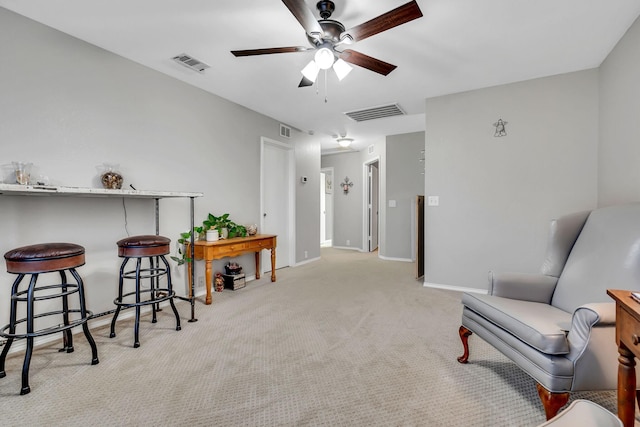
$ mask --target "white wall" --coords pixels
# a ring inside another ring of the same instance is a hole
[[[295,145],[297,175],[319,176],[319,144],[307,135],[295,132],[290,140],[280,140],[277,121],[183,83],[8,11],[0,7],[0,56],[4,59],[0,74],[0,164],[5,165],[13,160],[34,162],[40,174],[48,175],[52,184],[85,187],[98,186],[98,166],[104,162],[119,163],[127,186],[132,183],[137,189],[154,190],[201,191],[206,195],[196,201],[196,225],[210,212],[218,215],[228,212],[233,220],[242,224],[260,223],[260,136]],[[51,241],[71,241],[87,247],[87,264],[79,270],[86,281],[90,309],[99,312],[113,308],[119,263],[115,242],[126,234],[154,233],[152,201],[99,199],[4,197],[0,198],[0,253],[22,245]],[[319,198],[316,190],[297,187],[297,260],[301,260],[300,251],[307,250],[310,258],[319,256],[319,231],[315,231],[319,220]],[[189,205],[187,200],[162,200],[160,233],[174,239],[189,228]],[[3,290],[0,294],[0,324],[8,323],[9,291],[12,275],[0,273]],[[185,294],[185,272],[183,267],[173,269],[179,293]],[[246,255],[239,260],[248,275],[254,274],[253,255]],[[202,263],[197,263],[196,275],[203,275]],[[216,262],[214,267],[219,271],[223,262]]]
[[[599,178],[598,184],[599,204],[603,206],[632,201],[640,201],[640,85],[638,81],[640,74],[640,20],[637,20],[631,27],[600,67],[600,115]]]
[[[439,195],[440,207],[426,207],[425,217],[426,261],[425,283],[437,286],[486,289],[488,270],[534,272],[538,270],[544,254],[548,224],[552,218],[570,212],[597,207],[598,70],[584,71],[430,99],[426,99],[426,165],[425,184],[426,196]],[[507,122],[507,136],[495,138],[493,124],[500,118]]]

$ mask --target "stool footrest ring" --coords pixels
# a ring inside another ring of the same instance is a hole
[[[158,294],[164,294],[154,299],[150,299],[138,302],[125,302],[123,301],[126,297],[131,296],[136,294],[136,292],[130,292],[122,296],[122,301],[118,298],[114,299],[114,304],[123,308],[127,308],[131,307],[140,306],[159,303],[164,301],[169,300],[175,296],[175,291],[164,288],[156,288],[150,289],[140,290],[140,294],[145,293],[150,293],[154,292]]]
[[[4,331],[10,328],[10,325],[5,325],[0,331],[0,337],[17,339],[43,336],[63,331],[84,324],[90,319],[93,314],[93,312],[86,310],[85,314],[87,317],[74,320],[67,325],[59,325],[53,326],[30,333],[16,333],[12,334]],[[34,316],[34,319],[55,315],[60,315],[64,313],[63,311],[52,312],[44,313]],[[80,313],[80,309],[71,309],[66,311],[69,313]],[[23,323],[28,319],[24,318],[16,321],[15,324]]]

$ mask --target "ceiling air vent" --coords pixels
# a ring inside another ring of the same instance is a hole
[[[210,68],[210,66],[184,53],[173,57],[173,60],[189,68],[198,72],[202,73],[208,68]]]
[[[354,121],[359,122],[395,116],[401,115],[405,115],[405,113],[400,107],[397,103],[375,107],[354,111],[343,113]]]
[[[290,138],[291,136],[291,128],[285,125],[281,124],[280,125],[280,135],[281,137]]]

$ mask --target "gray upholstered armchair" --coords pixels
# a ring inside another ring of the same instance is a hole
[[[548,419],[552,418],[568,401],[570,392],[593,390],[614,390],[617,386],[617,348],[615,340],[615,303],[605,294],[608,288],[640,290],[640,203],[602,208],[565,216],[551,222],[547,252],[540,274],[490,273],[488,295],[465,293],[462,298],[463,310],[460,332],[465,354],[457,359],[461,363],[467,363],[469,356],[468,341],[470,334],[475,333],[503,353],[535,380]]]

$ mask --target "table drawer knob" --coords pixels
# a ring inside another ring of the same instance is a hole
[[[632,336],[632,341],[634,345],[638,345],[640,342],[640,337],[639,339],[638,335],[634,334]]]

